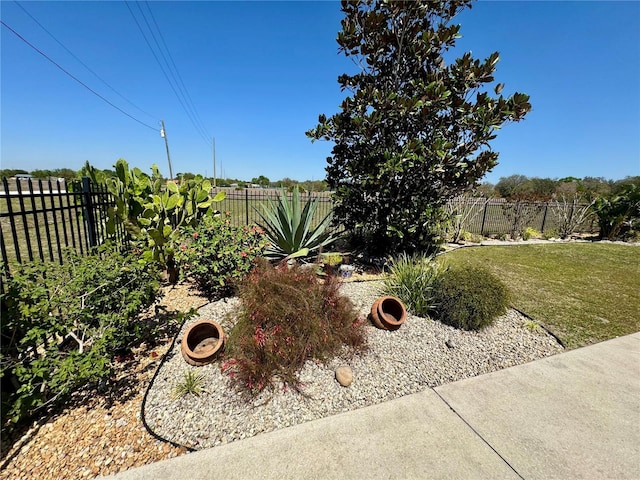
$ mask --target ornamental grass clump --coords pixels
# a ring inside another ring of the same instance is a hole
[[[508,292],[504,283],[497,277],[483,267],[450,267],[434,285],[433,298],[435,310],[432,316],[443,323],[465,330],[479,330],[493,323],[497,317],[505,313],[508,305]]]
[[[384,293],[399,298],[406,306],[411,313],[418,316],[427,316],[429,311],[433,309],[433,285],[442,274],[445,267],[435,261],[433,255],[421,254],[408,255],[403,253],[392,260],[388,275],[384,280]]]
[[[347,346],[352,353],[365,349],[364,320],[360,318],[349,299],[339,294],[339,281],[329,277],[324,283],[319,283],[314,273],[294,265],[291,269],[285,265],[274,267],[262,260],[240,286],[241,307],[235,313],[238,321],[229,334],[222,371],[231,377],[237,385],[253,393],[257,393],[267,388],[273,388],[279,379],[287,387],[298,388],[297,373],[308,359],[327,360]]]

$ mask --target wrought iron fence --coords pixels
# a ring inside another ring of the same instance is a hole
[[[258,212],[262,212],[263,207],[268,206],[269,200],[276,201],[281,195],[281,190],[277,189],[266,189],[252,188],[240,189],[221,187],[212,190],[212,195],[223,190],[226,194],[225,200],[215,204],[214,207],[222,212],[229,212],[231,223],[237,226],[249,225],[261,222],[260,216]],[[305,192],[300,194],[300,199],[303,204],[310,198],[315,198],[319,202],[313,218],[314,223],[320,222],[326,215],[332,211],[333,205],[330,192]],[[293,194],[289,193],[287,198],[291,200]]]
[[[106,227],[107,209],[115,205],[115,201],[104,185],[94,184],[87,177],[68,185],[63,181],[15,181],[11,183],[3,178],[0,194],[0,244],[3,264],[7,266],[14,262],[38,259],[45,261],[64,261],[63,250],[67,247],[75,248],[80,254],[87,254],[107,238]],[[469,232],[485,236],[509,234],[517,228],[531,227],[543,232],[556,228],[558,221],[554,213],[557,203],[510,203],[500,199],[487,199],[459,198],[451,201],[447,207],[452,214],[464,214],[460,227]],[[232,224],[242,226],[260,222],[259,212],[270,200],[275,201],[282,192],[277,189],[249,189],[217,188],[212,193],[223,190],[228,194],[224,200],[214,205],[217,210],[229,213]],[[305,192],[300,195],[303,203],[310,197],[318,199],[318,207],[314,216],[314,223],[318,222],[332,211],[333,204],[330,192]],[[577,231],[593,232],[596,224],[593,219],[589,219],[577,227]],[[126,232],[121,227],[113,237],[117,242],[126,242]]]
[[[69,247],[76,249],[82,255],[88,254],[92,248],[102,244],[107,237],[106,226],[107,209],[115,205],[115,201],[104,185],[94,184],[86,177],[81,180],[69,183],[60,180],[14,181],[3,179],[0,194],[0,246],[3,263],[7,269],[14,262],[20,263],[26,260],[59,261],[61,264],[64,260],[63,250]],[[113,237],[118,242],[126,242],[124,229],[118,229]]]
[[[503,199],[488,199],[465,197],[452,199],[447,206],[450,213],[465,216],[462,220],[462,229],[470,233],[487,236],[511,234],[529,227],[544,233],[556,230],[560,227],[560,219],[558,214],[563,208],[567,208],[569,216],[577,215],[582,208],[587,208],[588,204],[579,203],[571,204],[565,204],[556,201],[542,202],[509,202]],[[574,233],[592,233],[597,232],[597,223],[594,216],[590,215],[577,225]]]

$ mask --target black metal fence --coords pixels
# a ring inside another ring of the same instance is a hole
[[[64,261],[63,250],[70,246],[82,254],[87,254],[107,238],[106,228],[107,208],[115,206],[115,200],[108,192],[105,186],[92,183],[87,177],[68,185],[63,181],[11,181],[3,179],[0,194],[0,244],[3,263],[7,266],[14,262],[38,259],[45,261]],[[489,199],[458,198],[449,203],[449,211],[453,214],[462,215],[462,230],[485,236],[510,234],[518,227],[531,227],[544,233],[557,227],[557,203],[510,203],[500,199]],[[211,192],[226,191],[226,198],[213,206],[218,210],[229,213],[232,224],[242,226],[260,222],[259,211],[269,203],[268,198],[275,202],[281,193],[276,189],[248,189],[218,188]],[[318,199],[318,207],[314,216],[314,223],[321,221],[333,208],[330,192],[305,192],[300,195],[303,202],[312,197]],[[577,227],[577,231],[593,232],[595,227],[594,219],[588,219]],[[112,237],[118,242],[126,242],[126,234],[122,228]],[[585,205],[574,205],[570,208],[581,208]]]
[[[543,233],[547,233],[556,230],[560,227],[562,214],[566,214],[570,218],[576,218],[590,205],[581,203],[566,203],[556,201],[542,202],[509,202],[503,199],[492,199],[468,198],[464,197],[451,200],[447,207],[450,213],[461,215],[462,229],[471,233],[486,236],[493,236],[509,234],[530,227]],[[597,232],[597,223],[594,215],[588,215],[576,225],[574,233],[592,233]]]
[[[27,260],[57,261],[61,264],[64,260],[63,249],[71,247],[83,255],[88,254],[92,248],[102,244],[107,237],[106,227],[107,209],[115,205],[115,201],[104,185],[94,184],[86,177],[79,181],[68,183],[59,180],[13,181],[3,179],[0,194],[0,244],[2,259],[6,269],[14,262],[20,263]],[[121,228],[113,237],[118,242],[125,242],[125,233]]]
[[[221,191],[226,192],[226,198],[222,201],[213,205],[216,210],[229,213],[232,225],[240,226],[249,225],[262,222],[258,212],[263,212],[263,207],[267,207],[269,203],[269,199],[276,202],[281,195],[281,190],[277,189],[264,189],[254,188],[240,189],[221,187],[222,188],[212,189],[212,196]],[[331,212],[333,205],[330,192],[305,192],[300,194],[300,199],[303,204],[310,198],[316,198],[318,202],[317,208],[313,218],[313,224],[320,222],[327,214]],[[291,200],[293,194],[288,192],[288,199]]]

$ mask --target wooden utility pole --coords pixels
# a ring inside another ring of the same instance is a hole
[[[167,155],[169,167],[170,180],[173,180],[173,175],[168,144],[168,141],[165,128],[164,122],[165,121],[161,120],[161,137],[163,137],[165,141],[165,143]]]
[[[216,156],[215,141],[215,137],[211,137],[213,138],[212,143],[213,141],[213,187],[216,188]]]

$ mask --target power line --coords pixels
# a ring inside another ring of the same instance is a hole
[[[4,21],[0,20],[1,24],[29,46],[45,58],[63,72],[109,105],[140,124],[152,130],[157,132],[157,128],[151,126],[136,118],[120,108],[92,89],[65,69],[36,47],[25,39],[25,38],[5,23]]]
[[[168,62],[164,52],[160,45],[156,36],[145,14],[140,5],[140,2],[136,2],[139,11],[154,42],[157,49],[161,56],[168,71],[172,78],[175,85],[180,92],[174,90],[183,108],[188,115],[192,124],[205,141],[207,141],[206,134],[203,134],[204,130],[199,128],[195,121],[195,118],[193,112],[189,110],[189,106],[186,101],[186,97],[182,90],[174,72]]]
[[[130,6],[128,1],[124,2],[128,9],[151,52],[159,66],[164,76],[195,129],[207,144],[210,145],[204,128],[198,126],[194,118],[194,114],[192,114],[186,104],[186,97],[179,94],[169,76],[167,73],[167,69],[174,78],[174,82],[179,86],[174,74],[170,67],[169,62],[167,61],[148,21],[138,2],[138,8],[156,45],[158,50],[163,57],[166,65],[166,69],[160,60],[157,53],[156,53],[136,16]]]
[[[111,90],[136,109],[142,113],[143,113],[151,118],[156,118],[136,105],[121,94],[94,71],[71,51],[49,31],[29,12],[18,2],[14,1],[17,6],[23,10],[25,14],[29,16],[32,20],[66,51],[83,66],[99,80]]]
[[[145,0],[146,5],[152,20],[159,34],[160,38],[179,80],[188,101],[187,103],[191,106],[194,115],[200,126],[206,135],[206,130],[203,123],[193,102],[192,99],[179,71],[176,66],[170,50],[167,45],[161,30],[158,25],[151,9],[149,2]]]

